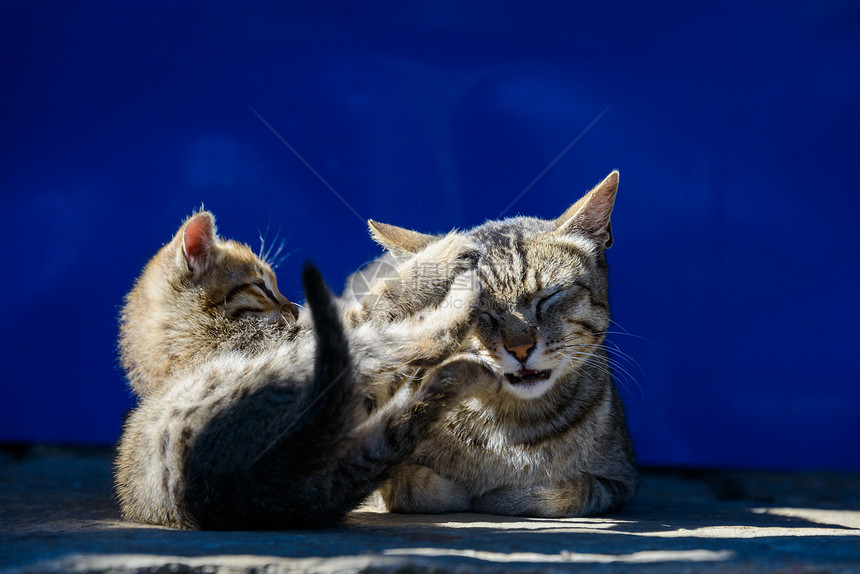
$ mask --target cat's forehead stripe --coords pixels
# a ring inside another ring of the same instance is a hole
[[[543,283],[541,274],[534,266],[529,266],[526,276],[525,287],[527,291],[534,293],[540,291],[542,288]]]
[[[574,234],[559,235],[551,232],[555,230],[549,222],[527,218],[517,218],[500,222],[489,222],[473,231],[473,236],[483,248],[484,253],[479,266],[479,274],[498,297],[516,299],[524,293],[537,293],[552,282],[559,265],[571,266],[579,271],[594,267],[596,255],[594,243],[585,238]],[[560,250],[565,254],[558,258]]]
[[[484,246],[483,264],[479,266],[479,271],[486,281],[492,284],[497,291],[506,291],[510,294],[515,293],[521,289],[524,283],[528,282],[528,269],[524,245],[524,236],[521,229],[511,225],[485,226],[476,232],[475,237]]]

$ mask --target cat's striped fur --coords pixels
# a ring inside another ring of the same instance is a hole
[[[225,529],[304,528],[333,524],[383,482],[464,388],[458,377],[464,367],[444,362],[473,328],[475,291],[468,269],[474,267],[476,252],[470,240],[454,233],[414,255],[428,264],[445,261],[444,273],[428,283],[408,280],[412,267],[405,263],[397,270],[404,278],[405,296],[420,312],[405,309],[379,285],[374,309],[342,308],[335,303],[314,267],[305,267],[304,286],[311,317],[302,312],[297,321],[261,321],[278,329],[244,347],[233,330],[213,328],[225,319],[215,303],[231,300],[220,280],[204,281],[211,273],[217,278],[237,276],[233,285],[257,284],[231,267],[235,259],[212,256],[222,241],[215,236],[210,214],[196,214],[156,257],[167,264],[148,266],[130,294],[123,319],[124,358],[152,342],[157,347],[167,335],[189,343],[209,334],[214,340],[188,352],[185,366],[175,357],[170,371],[158,371],[156,358],[148,370],[138,369],[134,381],[144,395],[127,422],[117,451],[116,486],[123,515],[129,520],[185,528]],[[368,388],[393,384],[404,365],[433,366],[417,393],[404,402],[368,416],[364,403]],[[256,333],[257,324],[228,312],[228,322]],[[155,315],[163,320],[139,329]],[[345,329],[339,317],[351,317]]]
[[[481,250],[477,268],[483,287],[478,328],[466,348],[486,366],[481,376],[494,381],[452,408],[381,491],[389,510],[404,512],[478,511],[498,514],[554,517],[590,515],[618,508],[633,496],[637,482],[632,449],[620,399],[614,387],[603,341],[609,326],[608,269],[604,251],[612,242],[610,219],[619,177],[615,171],[558,218],[549,221],[525,217],[491,221],[468,232]],[[413,252],[435,241],[435,237],[371,222],[371,233],[396,256]],[[460,377],[462,384],[473,384],[474,367]]]

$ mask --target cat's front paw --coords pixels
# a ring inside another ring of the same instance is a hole
[[[445,277],[452,279],[464,271],[476,266],[480,254],[478,244],[470,237],[458,232],[451,232],[435,242],[430,244],[412,258],[411,262],[446,262],[447,264],[442,270]]]
[[[471,503],[476,511],[493,514],[555,518],[563,517],[590,516],[618,509],[631,498],[635,490],[634,481],[610,479],[585,473],[570,477],[561,484],[521,488],[509,487],[502,487],[492,490],[472,499]]]
[[[395,472],[393,477],[380,488],[380,493],[386,507],[391,513],[432,513],[459,512],[471,510],[468,495],[462,486],[440,475],[428,467],[421,465],[408,463],[400,466]]]
[[[411,358],[407,362],[414,366],[428,366],[437,364],[460,350],[467,337],[472,333],[477,320],[478,304],[481,287],[475,271],[469,270],[455,277],[445,298],[432,309],[420,311],[404,321],[415,341]]]
[[[362,315],[367,318],[385,321],[400,319],[447,302],[453,289],[462,289],[453,283],[466,272],[475,269],[478,258],[478,248],[471,239],[459,233],[453,232],[430,244],[407,260],[398,262],[393,268],[390,264],[390,271],[384,281],[376,281],[372,284],[369,296],[362,301]]]

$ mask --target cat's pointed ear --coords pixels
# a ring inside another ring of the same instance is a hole
[[[583,234],[597,242],[602,248],[606,249],[610,247],[613,241],[610,218],[616,195],[620,173],[616,170],[612,172],[601,182],[587,193],[555,221],[557,228],[556,232],[563,234]]]
[[[201,211],[194,214],[183,226],[182,232],[181,254],[189,270],[199,277],[205,275],[211,268],[214,262],[214,251],[217,239],[214,216],[206,211]]]
[[[371,235],[374,240],[396,257],[403,257],[408,256],[417,252],[438,239],[438,238],[432,235],[424,234],[399,227],[370,220],[368,222]]]

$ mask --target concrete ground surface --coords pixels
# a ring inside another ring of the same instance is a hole
[[[394,515],[368,509],[353,512],[341,527],[316,531],[251,532],[201,532],[179,531],[124,522],[119,517],[111,489],[111,454],[110,450],[33,447],[0,451],[0,572],[6,574],[31,572],[194,573],[391,572],[699,572],[860,573],[860,475],[854,474],[644,470],[638,499],[616,515],[583,519],[533,519],[470,514],[426,515]]]

